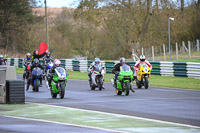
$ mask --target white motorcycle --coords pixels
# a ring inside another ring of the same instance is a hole
[[[98,64],[94,66],[93,71],[91,75],[91,79],[92,79],[90,83],[89,81],[91,90],[95,90],[96,87],[98,87],[100,91],[105,88],[103,86],[104,82],[104,78],[105,70],[100,64]]]

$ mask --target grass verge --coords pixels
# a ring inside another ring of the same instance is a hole
[[[153,86],[172,87],[170,88],[180,88],[187,89],[200,90],[200,80],[198,79],[189,78],[177,77],[167,77],[163,76],[151,75],[150,80],[150,85]],[[84,72],[85,73],[72,71],[67,71],[69,75],[69,79],[80,80],[88,80],[88,73]],[[113,78],[113,74],[105,74],[105,81],[108,82]],[[23,68],[16,68],[17,74],[23,74]],[[135,84],[135,83],[136,82],[132,83]]]

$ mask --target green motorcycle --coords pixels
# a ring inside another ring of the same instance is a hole
[[[55,74],[53,76],[53,80],[51,82],[51,87],[52,85],[51,90],[50,88],[52,98],[56,98],[58,93],[61,99],[64,98],[66,85],[68,78],[67,79],[68,74],[66,73],[65,69],[61,67],[57,67],[55,70]]]
[[[128,96],[131,89],[132,92],[135,92],[132,89],[132,84],[133,72],[130,67],[129,65],[124,64],[124,65],[120,67],[120,72],[118,74],[118,78],[117,76],[115,87],[117,95],[121,95],[122,93],[123,91],[127,97]]]

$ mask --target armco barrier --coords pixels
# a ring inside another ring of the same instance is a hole
[[[187,76],[191,78],[195,78],[200,79],[200,63],[198,63],[186,62],[187,66],[186,64]]]
[[[174,62],[173,64],[174,76],[185,77],[187,77],[187,72],[186,65],[187,67],[186,63],[182,62],[177,62],[179,63]]]
[[[200,63],[184,62],[167,62],[162,61],[158,62],[149,62],[152,64],[153,68],[151,74],[152,72],[152,75],[171,76],[185,77],[196,78],[200,79]],[[91,60],[80,60],[64,59],[60,59],[61,63],[61,66],[65,68],[67,70],[74,71],[87,72],[90,65],[93,61]],[[9,58],[5,60],[7,61],[7,62],[9,66],[23,67],[23,59],[14,58],[14,59]],[[112,70],[115,64],[119,63],[119,61],[100,61],[105,65],[106,69],[106,73],[112,73]],[[132,67],[136,64],[135,63],[134,61],[130,61],[126,63],[129,63]],[[43,63],[43,60],[41,60],[40,63]]]

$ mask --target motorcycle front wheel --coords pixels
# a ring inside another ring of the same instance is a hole
[[[145,89],[148,89],[149,85],[149,80],[147,76],[145,76],[144,79],[144,83]]]
[[[63,99],[65,94],[65,84],[61,84],[60,87],[61,90],[60,90],[59,94],[61,99]]]
[[[99,80],[98,85],[99,83],[98,87],[99,85],[99,91],[101,91],[103,87],[103,82],[102,78],[97,79]]]
[[[125,88],[126,86],[125,91],[125,95],[128,96],[130,91],[130,83],[129,82],[125,82]]]
[[[34,81],[36,82],[34,86],[35,93],[36,92],[40,91],[39,90],[39,80]]]

